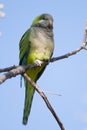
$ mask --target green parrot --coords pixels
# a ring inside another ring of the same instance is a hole
[[[41,65],[42,62],[40,62],[46,60],[50,60],[50,59],[53,53],[54,47],[53,29],[53,19],[51,15],[49,14],[40,14],[42,15],[37,16],[32,23],[31,27],[25,32],[21,39],[19,44],[20,54],[19,53],[20,63],[18,64],[23,65],[31,64],[35,63],[39,65],[39,67],[34,68],[26,70],[27,75],[31,77],[31,79],[35,82],[39,79],[44,70],[46,66],[47,65]],[[33,85],[29,84],[24,78],[25,88],[25,101],[24,105],[23,120],[23,124],[26,125],[28,120],[28,117],[30,113],[33,97],[35,90],[32,86]]]

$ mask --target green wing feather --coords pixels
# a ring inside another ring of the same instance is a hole
[[[25,85],[25,102],[24,107],[23,120],[23,124],[27,124],[28,116],[30,112],[31,105],[33,96],[34,94],[34,90],[32,86],[25,80],[24,79]],[[27,58],[29,53],[30,47],[30,43],[28,37],[29,39],[29,34],[30,30],[27,30],[23,36],[22,37],[20,41],[19,47],[20,49],[20,56],[19,54],[20,59],[20,63],[18,64],[22,65],[25,65],[26,63]]]
[[[30,48],[30,43],[28,39],[30,30],[27,30],[23,36],[22,37],[19,44],[20,53],[19,57],[20,59],[20,63],[19,64],[21,65],[26,63],[26,61]]]

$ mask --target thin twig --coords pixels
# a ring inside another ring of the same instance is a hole
[[[10,79],[10,78],[14,77],[20,74],[23,74],[25,72],[25,69],[22,66],[15,67],[15,68],[13,67],[14,69],[11,70],[10,71],[0,76],[0,84],[1,84],[6,81],[7,79]],[[8,70],[10,67],[7,68]],[[5,69],[6,70],[6,68]],[[12,68],[12,67],[11,67]],[[4,70],[4,69],[3,69]]]
[[[55,118],[57,122],[61,129],[61,130],[65,130],[65,129],[62,123],[54,110],[51,105],[43,91],[42,91],[38,85],[36,85],[34,81],[25,73],[24,72],[23,76],[31,85],[32,83],[32,85],[35,89],[40,95],[42,97],[46,104],[49,109]]]
[[[18,67],[14,65],[6,68],[0,69],[0,73],[5,72],[7,72],[15,68],[16,68]]]
[[[51,95],[57,96],[61,96],[63,95],[56,93],[58,92],[54,92],[43,90],[43,92],[48,94]]]

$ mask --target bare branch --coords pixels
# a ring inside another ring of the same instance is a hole
[[[54,62],[55,61],[64,59],[76,54],[77,53],[83,49],[84,49],[86,50],[87,49],[82,46],[78,48],[77,49],[72,51],[72,52],[67,53],[61,56],[56,57],[51,59],[50,62]]]
[[[20,74],[22,74],[26,71],[25,70],[22,66],[19,66],[14,68],[13,66],[14,69],[12,69],[13,68],[11,67],[3,69],[4,70],[6,71],[6,69],[9,70],[11,68],[12,70],[11,70],[3,75],[1,76],[0,77],[0,84],[1,84],[8,79],[9,79],[16,76]],[[2,71],[3,70],[1,70],[1,71]]]
[[[40,95],[42,97],[46,104],[48,108],[51,112],[56,120],[61,129],[61,130],[65,130],[65,129],[62,123],[54,110],[51,105],[43,91],[42,91],[38,85],[36,85],[34,81],[25,73],[24,72],[23,76],[35,89]]]
[[[7,72],[15,68],[16,68],[18,67],[14,65],[6,68],[0,69],[0,73],[5,72]]]
[[[16,76],[20,74],[22,74],[28,69],[35,68],[33,67],[38,67],[38,65],[34,64],[28,64],[30,65],[20,66],[14,66],[16,65],[6,68],[0,69],[0,73],[3,72],[9,72],[4,74],[5,75],[0,76],[0,84],[4,82],[4,81],[8,79]],[[44,61],[43,60],[42,65],[45,64],[46,65],[50,63],[51,62],[53,62],[67,58],[70,56],[74,55],[83,49],[87,50],[87,48],[84,46],[82,46],[77,49],[71,52],[64,55],[53,58],[50,59],[50,61]]]

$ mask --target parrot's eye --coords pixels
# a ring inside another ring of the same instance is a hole
[[[49,20],[45,17],[42,17],[42,20]]]
[[[46,20],[43,16],[42,20]]]

